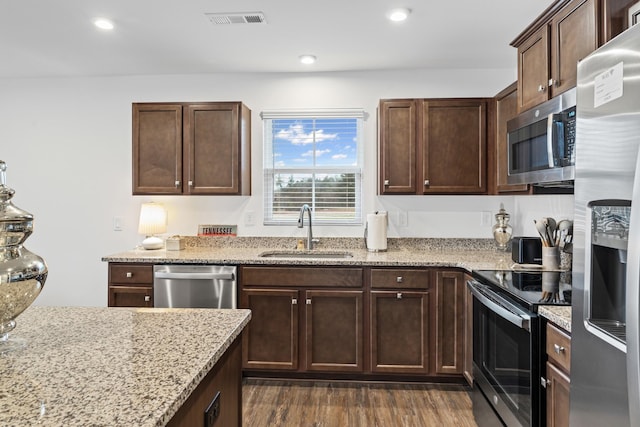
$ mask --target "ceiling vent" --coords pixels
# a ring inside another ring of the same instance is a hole
[[[216,25],[237,24],[266,24],[266,20],[264,14],[261,12],[250,12],[246,13],[205,13],[205,14],[212,24]]]

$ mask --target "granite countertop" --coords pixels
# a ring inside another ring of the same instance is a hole
[[[538,312],[539,314],[566,331],[571,333],[571,306],[540,306]]]
[[[369,252],[364,248],[363,239],[345,238],[326,238],[311,252],[316,253],[344,251],[354,255],[350,258],[274,258],[260,257],[263,253],[273,251],[295,251],[296,239],[288,238],[205,238],[186,237],[186,248],[180,251],[135,249],[103,257],[102,261],[115,262],[210,264],[257,265],[332,265],[355,266],[456,267],[470,271],[476,269],[510,269],[513,264],[510,252],[497,251],[492,240],[486,239],[389,239],[388,251],[384,252]]]
[[[17,325],[10,337],[26,340],[25,347],[0,355],[0,426],[40,425],[45,426],[165,426],[250,320],[250,310],[132,308],[48,307],[32,306],[16,318]]]

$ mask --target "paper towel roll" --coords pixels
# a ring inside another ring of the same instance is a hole
[[[387,212],[377,212],[372,214],[367,214],[367,220],[366,225],[367,229],[366,244],[367,249],[372,252],[381,251],[387,251]]]

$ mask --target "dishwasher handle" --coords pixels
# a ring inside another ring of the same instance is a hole
[[[158,271],[154,273],[154,278],[159,279],[184,279],[207,280],[235,280],[235,275],[232,273],[202,273],[170,272],[166,272]]]

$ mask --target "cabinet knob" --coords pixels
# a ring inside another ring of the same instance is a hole
[[[295,298],[293,298],[291,302],[292,305],[297,305],[297,299]]]
[[[546,88],[544,85],[539,85],[538,88],[538,92],[544,92]]]
[[[388,186],[390,185],[390,181],[388,180],[384,180],[384,186]]]
[[[306,303],[307,305],[311,305],[311,300],[309,297],[307,300],[306,298]]]
[[[559,81],[554,79],[549,79],[548,84],[549,87],[556,86],[556,87],[559,86]]]
[[[425,180],[424,182],[424,186],[429,186],[430,184],[430,180]]]
[[[403,283],[403,276],[397,276],[396,278],[396,282],[399,283]]]
[[[558,354],[564,353],[565,349],[564,347],[557,344],[554,344],[554,351],[557,355]]]
[[[402,299],[402,294],[403,293],[399,292],[396,294],[396,298],[398,299]]]
[[[189,180],[191,181],[188,181],[188,186],[191,187],[193,186],[193,181]]]
[[[541,377],[541,386],[544,388],[546,388],[551,385],[551,382],[546,379],[543,377]]]
[[[150,301],[150,297],[149,295],[145,295],[144,300],[145,302],[149,302]]]
[[[179,187],[180,186],[180,182],[181,181],[177,180],[175,182],[175,187]]]
[[[132,278],[133,275],[132,272],[126,272],[126,277],[128,278]]]

